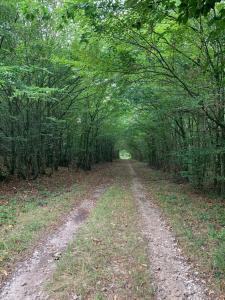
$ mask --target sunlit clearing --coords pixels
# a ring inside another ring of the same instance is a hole
[[[131,155],[127,150],[123,149],[124,150],[120,150],[119,153],[119,158],[125,160],[131,159]]]

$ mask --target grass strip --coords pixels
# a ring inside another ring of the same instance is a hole
[[[123,188],[114,185],[104,194],[91,215],[88,221],[79,232],[77,238],[69,247],[67,251],[62,257],[54,274],[53,279],[48,286],[49,293],[52,299],[112,299],[116,300],[129,299],[152,299],[153,295],[149,277],[147,249],[144,241],[140,236],[137,226],[138,217],[134,202],[131,193]]]

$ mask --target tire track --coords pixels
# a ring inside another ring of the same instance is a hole
[[[207,289],[202,285],[200,279],[194,276],[192,268],[186,261],[186,260],[181,254],[173,235],[166,225],[165,221],[162,219],[159,208],[149,199],[147,199],[143,186],[137,177],[132,165],[129,163],[130,174],[132,178],[132,189],[141,217],[141,223],[144,235],[148,241],[148,247],[150,259],[150,263],[152,267],[151,271],[154,282],[154,288],[157,300],[166,299],[173,299],[175,300],[180,299],[203,300],[209,299],[206,294]]]
[[[63,224],[57,229],[55,233],[47,237],[45,241],[40,244],[33,253],[31,257],[18,265],[11,279],[4,285],[0,294],[0,300],[33,300],[42,299],[40,300],[48,299],[48,295],[42,289],[43,284],[50,279],[56,267],[56,262],[60,257],[61,253],[65,250],[69,243],[73,240],[74,236],[87,218],[91,210],[94,208],[96,200],[106,191],[107,186],[101,186],[96,188],[95,192],[93,194],[89,199],[85,199],[81,204],[70,213]]]

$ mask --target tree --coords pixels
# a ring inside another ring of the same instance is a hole
[[[139,114],[143,116],[143,123],[139,131],[145,131],[144,140],[148,154],[142,156],[147,157],[151,164],[178,172],[198,187],[213,186],[220,193],[224,192],[225,185],[224,130],[224,54],[223,14],[224,4],[213,1],[194,1],[190,3],[183,0],[178,6],[172,1],[161,1],[156,3],[142,0],[137,3],[133,1],[119,2],[104,1],[100,2],[92,1],[82,2],[76,1],[74,5],[78,11],[83,13],[79,21],[82,24],[87,23],[92,30],[92,36],[98,36],[99,44],[105,46],[104,56],[98,58],[102,70],[108,78],[114,74],[120,74],[120,81],[126,82],[126,90],[133,89],[138,96],[134,104],[139,110]],[[130,102],[134,98],[129,96]],[[69,4],[72,10],[73,4]]]

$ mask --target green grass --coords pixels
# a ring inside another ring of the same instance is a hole
[[[149,191],[162,209],[174,231],[182,248],[191,261],[200,268],[199,270],[203,277],[206,276],[214,288],[224,291],[225,275],[225,214],[224,203],[220,202],[216,199],[210,199],[202,195],[193,192],[188,185],[178,185],[166,179],[166,174],[162,172],[151,170],[147,168],[142,164],[135,164],[139,175],[146,181]]]
[[[78,234],[77,238],[70,246],[59,262],[52,281],[48,286],[49,293],[53,299],[71,299],[76,295],[81,297],[81,299],[147,299],[152,299],[152,289],[150,285],[146,244],[140,236],[137,226],[137,214],[131,193],[123,188],[113,185],[103,196],[97,205],[87,222]]]
[[[64,192],[50,193],[50,192],[42,194],[40,193],[38,197],[27,197],[25,201],[21,200],[20,196],[9,199],[0,208],[0,220],[1,224],[0,231],[0,279],[6,276],[8,271],[15,261],[31,246],[45,233],[58,221],[63,214],[68,212],[72,208],[83,191],[83,187],[75,185],[70,192]]]

